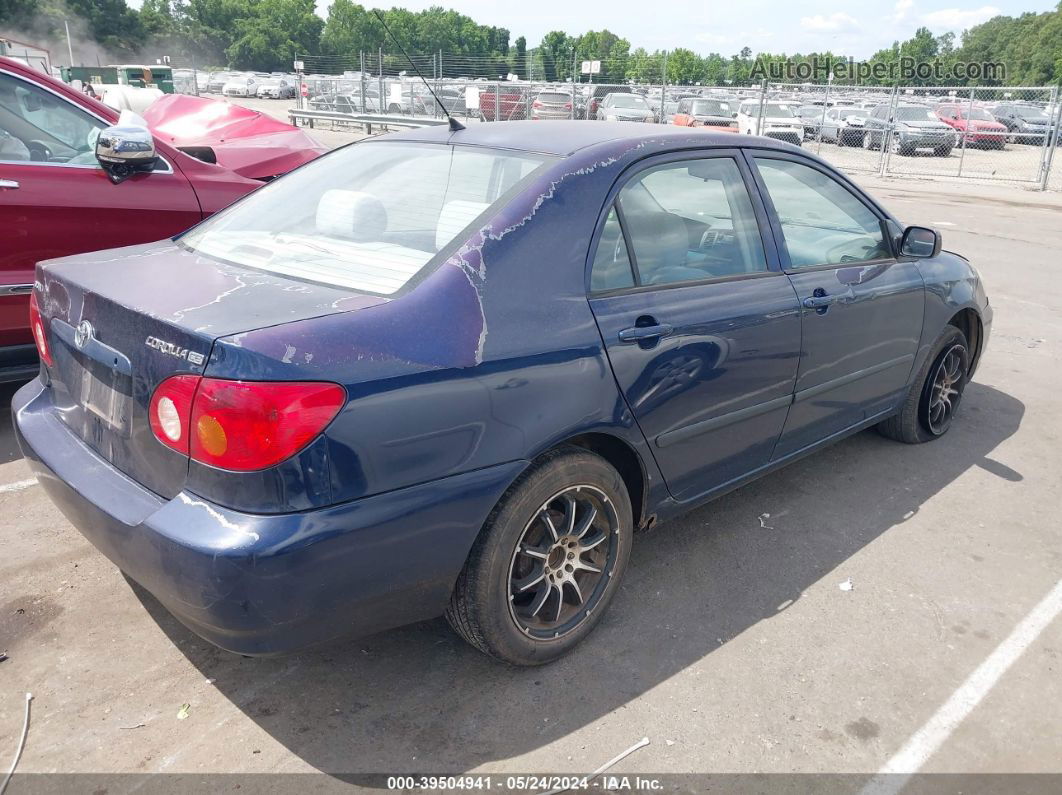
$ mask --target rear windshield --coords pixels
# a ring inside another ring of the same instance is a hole
[[[908,106],[906,107],[897,107],[895,117],[898,121],[939,121],[938,117],[928,108],[917,106]]]
[[[384,295],[398,291],[487,211],[504,202],[519,184],[551,158],[541,155],[484,148],[395,142],[373,142],[346,147],[323,157],[258,190],[234,206],[205,221],[179,238],[181,244],[203,255],[281,275]]]
[[[762,114],[764,117],[779,118],[784,118],[795,117],[794,106],[787,103],[768,102],[762,106]],[[757,117],[761,115],[761,107],[759,102],[755,101],[746,101],[740,107],[743,114],[750,116]]]
[[[621,94],[612,96],[611,104],[615,107],[619,108],[638,109],[646,109],[648,106],[644,98],[638,95],[624,94]]]
[[[764,107],[764,116],[773,118],[794,117],[793,106],[783,103],[767,103]]]
[[[695,115],[711,115],[730,116],[732,112],[729,103],[720,101],[710,100],[695,100],[692,104],[692,113]]]
[[[543,102],[558,103],[570,102],[570,95],[563,93],[555,92],[542,92],[537,97],[537,99]]]
[[[1029,120],[1040,120],[1047,121],[1047,116],[1044,111],[1033,107],[1019,107],[1021,106],[1015,108],[1015,115],[1021,118]]]

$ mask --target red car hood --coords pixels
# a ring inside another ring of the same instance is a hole
[[[142,115],[155,135],[176,147],[209,147],[215,154],[217,164],[248,178],[261,179],[280,175],[329,151],[300,129],[261,113],[219,100],[170,93],[153,102]]]

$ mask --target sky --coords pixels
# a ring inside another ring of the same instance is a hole
[[[909,39],[917,28],[925,24],[937,35],[953,30],[958,36],[963,30],[1000,14],[1015,16],[1027,11],[1040,12],[1053,10],[1058,0],[901,0],[838,4],[813,0],[745,0],[716,3],[670,0],[653,5],[642,0],[530,0],[502,3],[493,0],[361,0],[366,7],[396,5],[417,11],[437,4],[462,12],[480,23],[509,28],[512,40],[524,34],[530,47],[536,46],[547,31],[560,29],[572,34],[605,28],[648,50],[686,47],[703,54],[716,51],[729,56],[747,45],[755,51],[796,53],[826,50],[866,58],[897,40]],[[331,0],[316,0],[319,14],[326,16]]]

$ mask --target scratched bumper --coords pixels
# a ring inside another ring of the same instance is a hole
[[[192,631],[226,650],[249,655],[285,653],[347,634],[365,634],[440,615],[445,610],[453,585],[486,515],[525,462],[512,462],[316,511],[268,516],[239,513],[185,492],[167,501],[140,486],[95,454],[56,418],[48,388],[35,379],[17,392],[11,404],[19,445],[45,490],[69,521],[122,571],[145,588]]]

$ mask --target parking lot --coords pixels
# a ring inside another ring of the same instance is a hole
[[[995,666],[941,730],[934,717],[1061,580],[1062,550],[1058,544],[1062,294],[1057,274],[1062,196],[996,185],[899,182],[854,174],[905,223],[926,223],[943,231],[945,247],[968,255],[981,271],[995,310],[994,336],[952,432],[933,444],[906,447],[867,431],[637,538],[625,583],[601,627],[571,655],[545,668],[513,669],[491,661],[458,639],[442,619],[285,658],[251,660],[217,650],[187,631],[92,548],[47,499],[19,457],[6,415],[0,428],[0,578],[0,652],[0,749],[14,749],[21,730],[25,691],[34,693],[32,725],[18,773],[279,773],[388,774],[410,772],[582,773],[594,769],[645,736],[651,743],[615,766],[616,773],[876,773],[901,749],[923,759],[926,773],[1061,773],[1062,620],[1023,638],[1024,650],[1010,668]],[[253,99],[245,103],[282,116],[288,103]],[[330,147],[351,139],[346,133],[318,133]]]

